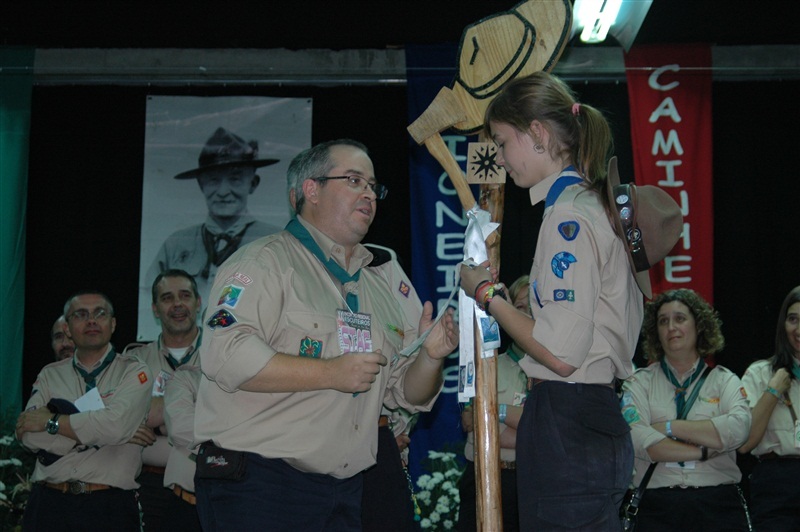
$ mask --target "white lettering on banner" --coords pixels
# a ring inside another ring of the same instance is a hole
[[[654,123],[662,116],[671,118],[674,122],[679,123],[682,119],[676,108],[673,99],[670,97],[666,97],[662,102],[650,116],[649,121],[650,123]]]
[[[436,287],[437,293],[446,293],[448,294],[455,288],[458,270],[458,263],[453,264],[442,264],[437,266],[437,271],[444,272],[445,285]]]
[[[656,129],[651,149],[651,155],[656,156],[660,154],[666,156],[673,152],[679,156],[684,156],[684,151],[676,129],[670,129],[665,137],[664,132],[660,129]],[[687,275],[679,276],[679,273],[692,272],[691,256],[687,255],[668,256],[664,259],[665,277],[668,282],[677,284],[691,282],[691,276]],[[684,186],[684,181],[676,179],[676,168],[682,165],[682,160],[678,159],[655,161],[656,167],[664,168],[665,178],[658,181],[658,186],[666,188],[678,188]],[[673,99],[667,95],[650,115],[649,122],[654,123],[663,117],[675,123],[680,123],[682,118]],[[648,86],[655,90],[664,92],[672,90],[679,86],[679,82],[675,81],[664,84],[660,83],[659,76],[667,72],[680,72],[680,67],[676,64],[669,64],[655,69],[648,79]],[[681,245],[683,251],[691,250],[690,224],[685,221],[682,232]],[[682,215],[687,217],[689,210],[689,196],[687,190],[679,190]]]
[[[467,226],[468,222],[463,213],[461,215],[457,214],[445,204],[438,200],[435,205],[436,213],[436,227],[440,228],[444,226],[444,217],[445,215],[453,221],[463,227]]]
[[[685,255],[680,255],[676,256],[669,256],[664,259],[665,267],[665,276],[668,282],[679,284],[680,283],[691,283],[691,277],[678,277],[674,274],[681,272],[687,272],[691,271],[691,256]],[[689,263],[681,265],[682,262]]]
[[[463,259],[464,239],[464,233],[439,233],[437,236],[436,255],[439,260],[456,260],[460,261]]]
[[[659,151],[665,155],[671,151],[674,146],[675,152],[679,155],[683,155],[684,151],[682,147],[676,131],[674,130],[670,130],[665,140],[662,130],[656,130],[651,150],[651,154],[655,156]]]
[[[444,368],[443,375],[444,385],[443,383],[442,393],[457,393],[459,385],[459,364],[457,363],[448,366]],[[458,360],[459,352],[456,350],[445,358]]]
[[[665,85],[661,85],[658,80],[658,77],[665,72],[680,72],[680,67],[676,64],[671,64],[669,65],[665,65],[654,70],[648,79],[648,84],[652,89],[660,91],[668,91],[673,89],[679,85],[678,80]]]
[[[683,217],[688,216],[689,212],[689,205],[688,194],[685,190],[681,190],[679,193],[681,213]]]
[[[672,160],[670,161],[656,161],[656,166],[659,167],[665,168],[667,180],[658,180],[658,185],[664,187],[676,188],[684,185],[683,181],[676,181],[674,167],[681,166],[683,161],[677,160]]]

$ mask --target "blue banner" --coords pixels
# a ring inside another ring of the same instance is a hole
[[[456,282],[456,267],[463,257],[464,233],[467,223],[461,204],[449,178],[440,165],[429,153],[424,145],[419,145],[409,136],[411,203],[412,280],[421,299],[433,301],[438,310],[444,305]],[[444,388],[431,412],[421,414],[411,435],[409,471],[415,481],[422,472],[422,464],[430,450],[455,452],[462,456],[465,434],[461,429],[459,404],[457,400],[458,382],[458,352],[447,358],[444,373]],[[458,46],[454,44],[406,46],[407,81],[409,123],[413,122],[426,110],[442,87],[451,86],[456,73]],[[463,169],[467,158],[468,143],[476,138],[443,131],[442,138]],[[478,189],[472,186],[474,196]]]

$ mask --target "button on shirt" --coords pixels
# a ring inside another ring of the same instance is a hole
[[[388,408],[403,407],[410,411],[430,410],[436,398],[421,406],[410,405],[403,396],[404,376],[414,357],[397,356],[399,351],[416,339],[421,306],[408,278],[397,278],[399,268],[393,260],[376,267],[367,267],[373,255],[361,244],[355,247],[348,272],[351,276],[362,267],[358,285],[359,312],[370,315],[373,351],[380,349],[391,363],[383,368],[369,391],[355,395],[332,390],[285,393],[255,393],[239,390],[241,385],[256,376],[277,352],[333,359],[341,355],[337,331],[337,309],[345,309],[343,286],[306,247],[286,230],[243,247],[221,267],[211,292],[200,354],[203,373],[198,396],[195,427],[196,443],[211,440],[225,448],[254,452],[268,458],[280,458],[299,470],[347,478],[376,463],[378,418],[384,402]],[[331,256],[344,268],[343,249],[298,216],[326,256]]]

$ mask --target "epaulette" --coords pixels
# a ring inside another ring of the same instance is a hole
[[[365,244],[365,247],[368,247],[373,255],[373,260],[366,266],[371,267],[377,267],[396,259],[394,251],[389,248],[372,244]]]

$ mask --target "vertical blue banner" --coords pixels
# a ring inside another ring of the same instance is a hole
[[[456,282],[456,267],[463,257],[464,233],[467,224],[460,201],[447,174],[423,145],[419,145],[409,136],[411,203],[412,280],[421,299],[433,301],[438,310],[444,305]],[[431,412],[421,414],[413,432],[410,448],[409,469],[413,480],[422,474],[421,463],[427,458],[428,450],[457,452],[461,457],[465,438],[460,421],[460,408],[457,400],[458,382],[458,352],[448,358],[445,365],[444,388]],[[442,87],[451,85],[456,73],[458,47],[454,43],[453,44],[406,46],[407,81],[409,124],[424,113]],[[473,137],[451,134],[446,129],[441,136],[463,169],[466,165],[468,143]]]

